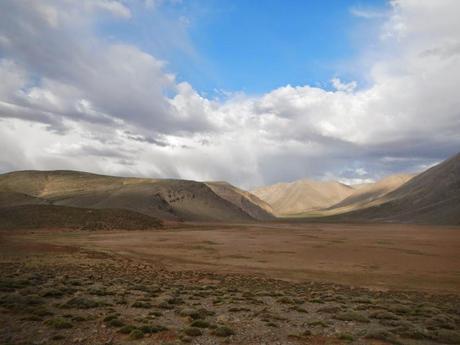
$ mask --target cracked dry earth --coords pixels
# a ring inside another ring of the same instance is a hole
[[[49,245],[26,248],[28,252],[21,255],[21,248],[2,250],[0,265],[0,344],[268,344],[460,344],[460,299],[453,295],[434,295],[406,292],[380,292],[325,283],[311,282],[296,283],[266,278],[252,274],[221,274],[196,271],[173,272],[149,263],[115,255],[62,246]]]

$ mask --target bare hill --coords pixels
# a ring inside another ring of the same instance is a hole
[[[316,181],[304,179],[289,183],[280,183],[255,189],[252,193],[269,204],[273,209],[276,214],[282,215],[286,215],[299,213],[326,208],[335,204],[352,194],[354,189],[351,187],[336,181]]]
[[[388,221],[397,222],[440,224],[460,224],[460,153],[455,156],[437,165],[414,177],[400,187],[385,195],[386,201],[378,205],[344,214],[331,218],[338,220]]]
[[[352,194],[338,203],[328,208],[328,210],[339,212],[344,212],[364,208],[380,204],[386,201],[386,195],[401,186],[415,176],[414,174],[397,174],[395,175],[388,176],[374,183],[368,183],[361,185],[357,188],[353,185],[354,190]]]
[[[207,182],[205,183],[219,196],[237,206],[252,217],[252,218],[262,220],[271,220],[275,218],[271,206],[256,196],[246,191],[240,189],[226,182]]]
[[[20,206],[6,207],[0,208],[0,229],[4,230],[27,229],[53,228],[88,230],[110,230],[114,229],[137,230],[156,229],[162,227],[162,223],[159,219],[147,216],[133,211],[118,209],[98,209],[100,210],[48,205],[22,205]]]
[[[184,180],[164,179],[128,178],[99,175],[82,172],[68,171],[21,171],[0,175],[0,192],[11,193],[19,193],[31,198],[37,198],[54,205],[100,209],[126,209],[163,219],[177,220],[222,221],[247,221],[256,219],[257,212],[253,211],[252,215],[246,212],[240,206],[220,196],[204,183]],[[260,206],[255,205],[244,208],[254,210]],[[264,213],[262,209],[259,213]]]
[[[3,207],[15,206],[24,205],[49,204],[46,200],[36,197],[22,193],[5,191],[0,191],[0,208]]]

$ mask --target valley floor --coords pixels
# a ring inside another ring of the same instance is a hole
[[[239,225],[205,224],[175,224],[164,230],[92,232],[54,230],[0,232],[0,344],[347,344],[460,344],[460,228],[399,225],[291,224],[243,224]]]

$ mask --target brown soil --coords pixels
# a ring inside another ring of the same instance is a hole
[[[79,233],[74,231],[70,236],[67,232],[56,233],[40,232],[25,235],[29,240],[68,245],[113,252],[152,262],[159,262],[169,269],[178,270],[189,270],[204,269],[219,272],[250,272],[283,279],[312,279],[380,289],[413,289],[440,292],[460,292],[460,229],[456,227],[384,224],[362,224],[358,225],[340,224],[268,224],[231,226],[227,225],[194,224],[190,225],[179,225],[175,228],[161,231]]]
[[[170,224],[166,230],[93,232],[50,230],[0,232],[0,344],[9,344],[227,344],[457,344],[460,337],[460,228],[450,227],[407,226],[403,225],[264,224],[254,225]]]

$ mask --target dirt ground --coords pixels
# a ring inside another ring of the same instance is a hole
[[[285,344],[460,344],[460,228],[405,225],[281,224],[221,225],[217,224],[175,224],[163,230],[93,232],[54,230],[0,232],[0,344]]]
[[[431,291],[460,293],[460,228],[406,225],[287,224],[227,225],[193,224],[183,227],[172,227],[162,231],[74,232],[49,232],[37,231],[16,237],[21,241],[24,237],[35,242],[49,243],[82,247],[87,249],[114,253],[158,264],[171,270],[194,270],[199,269],[216,272],[248,272],[276,278],[297,280],[310,279],[378,289],[411,289]]]

